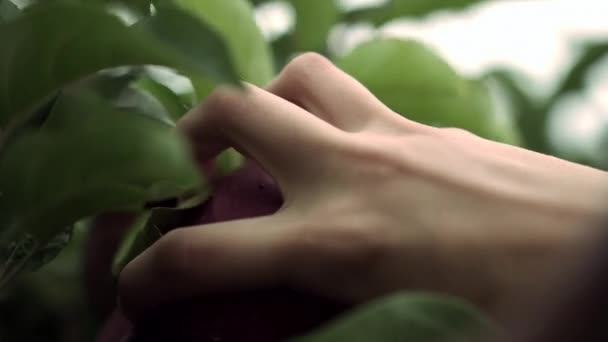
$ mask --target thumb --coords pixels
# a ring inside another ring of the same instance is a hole
[[[280,212],[274,215],[177,229],[168,233],[125,267],[120,276],[119,283],[120,306],[131,320],[142,312],[166,303],[200,294],[233,290],[261,288],[285,284],[288,270],[287,252],[294,220],[289,220],[284,213]]]

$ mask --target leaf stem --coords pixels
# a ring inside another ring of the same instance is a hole
[[[37,241],[35,244],[19,262],[13,268],[9,267],[9,262],[13,257],[18,247],[17,247],[12,251],[11,255],[3,267],[2,273],[0,273],[0,290],[6,287],[6,286],[18,273],[35,253],[38,249],[40,245]]]

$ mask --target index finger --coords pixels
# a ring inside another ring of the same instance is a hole
[[[316,159],[332,145],[338,142],[340,131],[328,123],[312,115],[300,107],[269,92],[252,85],[247,85],[245,91],[225,87],[221,87],[209,96],[205,102],[188,113],[178,124],[178,128],[190,138],[197,158],[203,160],[212,156],[228,146],[232,146],[258,161],[262,167],[272,175],[282,188],[295,179],[300,177],[312,175],[319,165],[311,165],[310,160]]]

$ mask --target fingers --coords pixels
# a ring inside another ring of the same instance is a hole
[[[335,126],[347,132],[357,132],[371,129],[390,130],[395,123],[397,118],[407,121],[393,112],[378,100],[372,93],[356,80],[335,66],[323,56],[313,53],[306,53],[296,58],[285,67],[279,76],[265,88],[271,92],[291,102],[295,103]]]
[[[280,214],[244,220],[238,220],[195,227],[177,229],[169,233],[130,263],[121,273],[119,283],[119,291],[121,307],[130,318],[134,318],[144,311],[166,303],[204,293],[209,293],[219,290],[223,291],[260,288],[282,284],[289,265],[284,246],[293,223],[286,220]]]
[[[211,94],[204,103],[187,114],[178,124],[178,128],[188,136],[193,144],[197,158],[204,161],[228,146],[232,146],[258,161],[276,180],[283,188],[292,179],[297,179],[311,172],[310,160],[319,159],[320,151],[327,151],[329,147],[335,144],[340,132],[329,124],[311,115],[303,109],[275,95],[254,86],[247,86],[245,91],[223,87]]]

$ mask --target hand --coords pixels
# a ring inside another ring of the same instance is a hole
[[[230,145],[256,160],[277,180],[285,199],[283,207],[273,215],[175,230],[170,232],[126,267],[120,278],[121,305],[133,316],[148,308],[192,295],[283,285],[354,303],[404,288],[435,290],[463,296],[491,310],[512,292],[534,284],[534,279],[553,261],[591,236],[590,224],[601,215],[608,198],[608,175],[600,171],[526,150],[485,140],[459,129],[439,129],[412,122],[391,111],[361,85],[318,54],[305,54],[293,60],[265,90],[249,85],[245,92],[222,87],[180,121],[179,128],[190,138],[198,159],[206,160]]]

